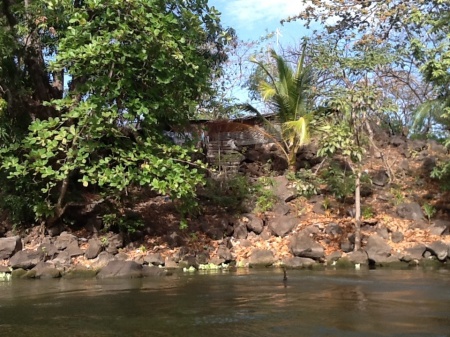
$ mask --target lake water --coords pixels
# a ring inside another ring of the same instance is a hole
[[[14,280],[10,282],[0,282],[0,336],[203,336],[208,337],[277,336],[450,336],[450,269],[434,270],[360,270],[288,271],[288,281],[284,284],[281,271],[272,269],[262,270],[251,269],[211,274],[176,274],[164,277],[130,280]]]

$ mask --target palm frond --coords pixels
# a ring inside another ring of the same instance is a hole
[[[287,142],[289,146],[293,148],[298,149],[302,146],[307,144],[310,140],[309,126],[309,122],[308,117],[304,116],[299,118],[298,120],[293,121],[289,121],[282,124],[282,129],[283,137]]]

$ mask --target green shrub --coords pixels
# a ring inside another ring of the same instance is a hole
[[[354,194],[355,190],[355,176],[351,171],[343,169],[337,164],[333,162],[328,168],[323,171],[322,176],[330,191],[337,200],[343,201],[347,198]]]
[[[262,177],[257,182],[254,186],[254,192],[256,200],[256,210],[260,212],[264,212],[269,211],[273,208],[277,201],[277,197],[274,193],[273,188],[276,182],[272,178]]]
[[[225,208],[230,211],[242,211],[243,203],[251,197],[251,186],[247,177],[237,174],[216,178],[208,178],[201,194],[214,205],[216,205]]]
[[[321,178],[316,175],[310,170],[301,169],[294,173],[288,173],[287,178],[291,181],[297,192],[301,196],[308,198],[319,193],[320,185],[323,182]]]

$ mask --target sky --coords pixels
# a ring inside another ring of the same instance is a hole
[[[280,21],[289,17],[300,13],[304,5],[301,0],[209,0],[209,6],[214,6],[221,14],[221,22],[224,28],[231,27],[235,29],[239,40],[247,41],[250,40],[255,41],[269,33],[278,32],[270,44],[286,47],[299,44],[301,38],[305,36],[305,30],[300,22],[291,22],[281,25]],[[249,99],[247,90],[235,87],[227,93],[241,102],[248,101]],[[260,102],[253,101],[252,104],[260,108]],[[278,50],[276,46],[271,45],[271,48]]]
[[[281,20],[300,13],[304,5],[301,0],[209,0],[209,5],[214,7],[222,13],[221,18],[223,26],[227,27],[231,27],[235,29],[239,38],[243,40],[255,40],[271,32],[279,31],[278,39],[280,44],[284,46],[291,45],[299,40],[304,36],[302,26],[299,22],[295,22],[280,24]]]

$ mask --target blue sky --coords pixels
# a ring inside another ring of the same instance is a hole
[[[292,22],[281,25],[280,21],[301,12],[303,5],[301,0],[209,0],[209,5],[214,7],[221,12],[221,22],[224,27],[231,27],[235,29],[239,39],[244,41],[253,40],[257,40],[261,37],[265,36],[269,33],[279,31],[278,40],[275,37],[272,43],[285,47],[299,43],[300,39],[305,35],[305,30],[300,22]],[[248,101],[248,91],[235,87],[228,92],[228,96],[237,98],[241,102]],[[255,106],[259,106],[259,102],[252,102]],[[277,49],[276,47],[272,45],[273,48]]]
[[[281,34],[278,41],[284,46],[291,45],[299,41],[300,38],[304,36],[304,30],[299,22],[286,23],[282,26],[279,21],[300,13],[304,5],[301,0],[209,0],[209,5],[214,7],[222,13],[222,22],[225,27],[233,27],[237,32],[239,38],[244,40],[251,39],[257,39],[262,36],[266,35],[266,31],[273,32],[278,29]]]

